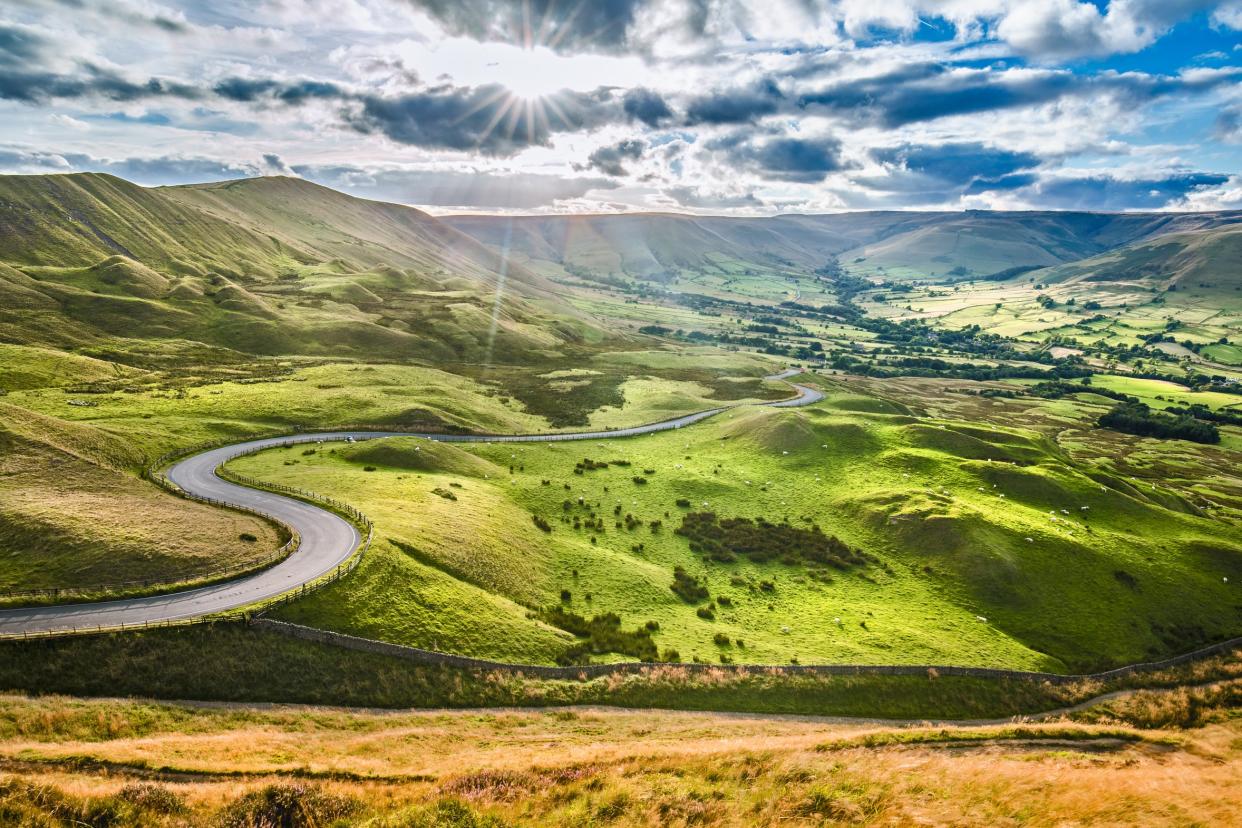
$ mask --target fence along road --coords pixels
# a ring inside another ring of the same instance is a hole
[[[263,571],[220,584],[154,596],[99,602],[45,606],[0,611],[0,637],[31,636],[178,622],[235,610],[281,596],[333,572],[350,558],[362,540],[354,526],[336,514],[303,501],[225,481],[216,474],[217,468],[234,457],[285,444],[352,439],[361,440],[393,436],[418,437],[447,442],[543,442],[624,437],[682,428],[727,410],[732,406],[706,410],[656,423],[607,431],[517,435],[455,435],[376,431],[348,431],[311,433],[249,441],[205,451],[178,462],[167,472],[168,479],[190,495],[257,510],[283,523],[300,536],[300,547],[282,562]],[[798,396],[761,405],[781,407],[808,405],[825,397],[815,388],[793,384]],[[795,368],[767,378],[783,380],[800,372]]]

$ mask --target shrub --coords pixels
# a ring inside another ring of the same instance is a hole
[[[696,611],[696,615],[700,618],[705,620],[714,621],[715,617],[714,609],[710,606],[699,607]]]
[[[708,589],[694,576],[689,574],[682,567],[678,566],[674,568],[674,581],[670,587],[674,593],[688,603],[696,603],[706,600],[709,596]]]
[[[537,515],[533,515],[532,518],[534,524],[540,529],[546,533],[552,533],[552,526],[547,520]]]
[[[446,489],[439,487],[432,489],[432,493],[446,500],[456,501],[457,497],[454,493]]]
[[[730,645],[730,640],[729,636],[723,633],[716,633],[713,638],[714,644],[719,647],[726,647]]]
[[[302,783],[288,784],[273,784],[244,795],[225,808],[218,821],[219,828],[317,828],[355,813],[360,807],[360,801],[353,797],[325,792],[320,788]]]
[[[585,640],[570,647],[557,658],[558,664],[569,665],[589,663],[590,654],[620,653],[649,662],[657,660],[657,649],[651,637],[653,632],[650,622],[641,627],[628,631],[621,629],[621,617],[614,613],[598,614],[588,621],[584,616],[566,610],[558,605],[540,610],[539,617],[547,623],[569,632]]]
[[[364,471],[367,472],[372,472],[376,471],[376,467],[371,465],[368,465],[364,467]]]
[[[691,503],[688,499],[684,498],[680,498],[675,501],[676,506],[683,508],[690,508]]]
[[[694,512],[683,515],[682,526],[674,531],[689,540],[691,550],[720,562],[733,562],[739,554],[757,562],[766,562],[775,559],[790,563],[801,561],[825,564],[841,569],[866,562],[863,553],[850,547],[834,536],[825,535],[816,524],[809,529],[797,528],[786,522],[772,523],[763,518],[753,520],[742,517],[720,519],[714,512]]]
[[[163,786],[151,783],[132,783],[123,787],[117,794],[119,798],[140,809],[163,814],[173,814],[181,812],[186,808],[183,798],[178,794]]]
[[[244,532],[239,535],[239,539],[245,542],[252,543],[257,542],[258,538],[253,534],[248,532]]]
[[[637,476],[633,476],[632,481],[637,485],[644,485],[648,482],[645,477]]]

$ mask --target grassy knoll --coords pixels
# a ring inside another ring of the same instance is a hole
[[[284,448],[234,461],[237,471],[322,491],[356,504],[376,520],[380,543],[353,576],[279,612],[289,620],[397,642],[519,661],[547,658],[557,639],[533,651],[514,648],[507,637],[547,629],[525,611],[555,605],[585,617],[615,612],[626,630],[653,621],[655,644],[685,660],[756,662],[952,663],[1060,670],[1138,661],[1237,633],[1242,540],[1234,523],[1200,508],[1195,490],[1134,485],[1101,461],[1076,459],[1048,435],[1087,425],[1090,408],[1067,400],[1001,400],[1013,412],[979,424],[990,399],[945,393],[944,384],[909,395],[932,406],[965,406],[916,419],[897,403],[836,387],[822,404],[794,411],[740,409],[683,430],[629,439],[554,444],[438,446],[412,439],[322,448],[311,455]],[[792,537],[818,530],[867,555],[863,563],[841,567],[812,559],[760,559],[746,552],[703,558],[677,530],[690,511],[787,523]],[[472,618],[482,594],[505,604],[509,621],[494,629],[494,616]],[[676,567],[682,567],[696,589],[673,591]]]
[[[0,812],[16,825],[108,824],[120,828],[169,828],[180,825],[329,824],[353,828],[554,824],[675,825],[809,825],[846,823],[1029,824],[1227,824],[1238,805],[1238,721],[1220,694],[1204,701],[1195,720],[1152,723],[1143,714],[1152,704],[1128,700],[1186,692],[1179,688],[1121,696],[1081,714],[1084,719],[1002,725],[908,726],[816,718],[584,707],[574,709],[378,711],[291,707],[207,706],[110,699],[0,696]],[[330,659],[224,627],[63,642],[41,649],[42,656],[94,665],[102,658],[100,681],[120,679],[112,693],[130,686],[120,666],[157,678],[142,652],[154,648],[212,668],[197,687],[220,699],[240,680],[279,698],[348,687],[392,694],[417,684],[410,672],[339,654]],[[456,703],[528,694],[524,704],[555,704],[561,688],[460,674],[423,680],[424,701],[438,687]],[[827,682],[800,689],[809,706],[828,711],[849,697],[891,698],[881,687],[850,679],[839,693]],[[162,660],[165,689],[184,689],[181,662]],[[705,698],[706,682],[682,684],[676,698],[692,705]],[[13,674],[6,645],[0,647],[0,672],[7,681]],[[285,683],[272,683],[261,667],[284,667]],[[596,682],[563,683],[589,698]],[[624,697],[639,684],[626,681],[608,688]],[[944,678],[918,680],[953,696]],[[1237,663],[1224,659],[1213,668],[1224,678]],[[734,703],[771,694],[735,692]],[[905,686],[905,697],[931,697]]]

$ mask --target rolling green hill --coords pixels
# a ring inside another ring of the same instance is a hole
[[[0,176],[0,341],[68,348],[115,347],[121,339],[185,340],[256,355],[371,355],[456,361],[524,359],[567,343],[600,336],[593,323],[561,301],[542,279],[519,267],[503,268],[495,255],[476,242],[419,210],[358,199],[294,178],[268,178],[199,186],[145,189],[108,175]]]
[[[1181,289],[1203,286],[1233,290],[1242,283],[1242,224],[1227,225],[1174,232],[1143,240],[1088,258],[1059,266],[1033,275],[1040,281],[1051,282],[1143,283],[1147,286]]]
[[[766,218],[705,217],[665,214],[514,217],[448,216],[444,221],[498,251],[507,247],[535,270],[667,280],[676,276],[753,269],[778,273],[818,269],[835,256],[852,271],[900,279],[981,276],[1016,267],[1050,266],[1090,257],[1117,246],[1169,234],[1233,224],[1242,220],[1242,213],[1196,214],[1116,214],[970,211],[964,212],[865,212],[822,215],[785,215]]]

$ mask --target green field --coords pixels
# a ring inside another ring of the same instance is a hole
[[[625,629],[654,621],[656,644],[686,660],[757,662],[952,663],[1062,670],[1138,660],[1232,633],[1236,584],[1240,535],[1230,522],[1207,518],[1178,496],[1148,496],[1097,462],[1076,462],[1039,431],[981,425],[948,417],[915,419],[890,402],[837,389],[823,403],[804,410],[738,410],[681,431],[620,440],[538,445],[449,445],[405,438],[348,446],[275,450],[231,462],[237,472],[327,493],[359,506],[376,521],[380,541],[355,575],[278,613],[289,620],[402,643],[510,660],[547,661],[567,640],[531,612],[557,604],[584,617],[617,612]],[[805,562],[704,561],[675,531],[686,513],[709,511],[727,517],[761,518],[805,532],[814,524],[875,560],[841,569]],[[710,597],[687,603],[670,590],[677,565],[699,579]],[[1045,416],[1082,416],[1058,401],[1046,404]],[[574,473],[583,458],[611,466]],[[534,517],[548,521],[550,534],[536,527]],[[696,614],[710,604],[714,619]]]
[[[138,477],[151,458],[200,443],[344,426],[425,432],[523,433],[618,428],[709,408],[741,406],[693,428],[638,438],[559,444],[444,446],[412,439],[272,451],[233,462],[234,470],[347,500],[374,517],[379,540],[353,575],[278,612],[287,619],[394,642],[519,662],[662,658],[721,663],[951,663],[1077,671],[1165,655],[1242,632],[1236,589],[1242,581],[1242,428],[1224,423],[1217,445],[1140,438],[1094,427],[1115,402],[1098,391],[1127,393],[1155,408],[1200,403],[1218,412],[1238,409],[1236,344],[1242,321],[1236,273],[1219,265],[1237,242],[1233,223],[1213,216],[1166,233],[1160,215],[869,213],[760,219],[655,215],[437,219],[409,208],[359,200],[288,177],[148,190],[109,176],[6,177],[0,195],[29,213],[0,249],[0,588],[92,587],[117,579],[183,580],[262,559],[281,542],[263,522],[173,499]],[[759,409],[750,405],[787,396],[788,385],[761,379],[790,365],[806,366],[830,397],[806,410]],[[1055,400],[1027,393],[1053,375],[1078,381],[1088,373],[1092,384]],[[63,216],[84,215],[102,235],[84,235]],[[499,279],[501,246],[513,257]]]

